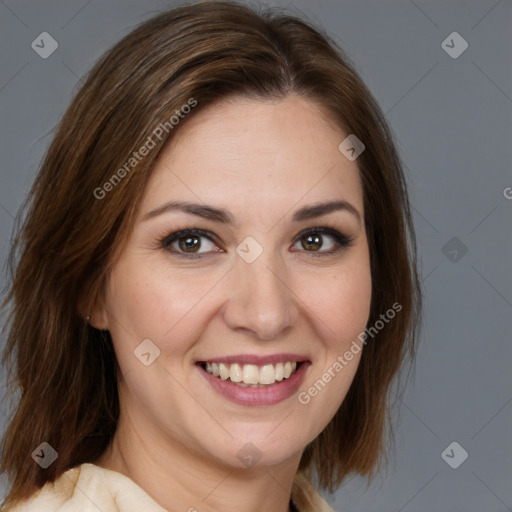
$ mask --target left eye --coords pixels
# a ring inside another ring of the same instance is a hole
[[[311,256],[317,256],[333,254],[351,245],[352,240],[336,230],[324,227],[318,227],[299,234],[298,241],[306,252],[312,253]],[[331,240],[327,247],[325,247],[325,242],[326,238]],[[323,250],[318,249],[323,248]]]
[[[296,245],[300,243],[305,250],[309,252],[319,252],[320,247],[326,249],[321,252],[330,252],[335,248],[337,243],[336,240],[331,241],[330,247],[324,247],[326,238],[335,238],[331,235],[321,234],[314,233],[304,235],[300,238]]]

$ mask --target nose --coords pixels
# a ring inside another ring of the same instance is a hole
[[[224,307],[223,316],[226,323],[232,330],[247,334],[259,340],[271,340],[279,338],[287,330],[296,324],[299,316],[298,298],[290,287],[290,280],[284,264],[265,252],[254,262],[249,263],[238,257],[230,274],[228,298]]]

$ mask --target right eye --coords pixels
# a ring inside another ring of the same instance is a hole
[[[165,236],[161,241],[162,247],[173,254],[186,258],[198,258],[207,253],[223,251],[217,247],[213,241],[214,235],[206,231],[195,228],[185,228]],[[207,250],[200,250],[205,248]]]

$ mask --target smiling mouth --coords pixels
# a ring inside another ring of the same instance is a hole
[[[274,364],[267,364],[260,366],[252,364],[246,364],[214,362],[200,362],[199,364],[203,370],[215,377],[224,380],[229,380],[234,384],[241,387],[263,388],[268,387],[285,380],[294,375],[302,363],[295,361],[287,361]]]

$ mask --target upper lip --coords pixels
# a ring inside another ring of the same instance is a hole
[[[259,366],[263,366],[268,364],[283,363],[288,361],[293,362],[302,362],[309,361],[308,357],[303,355],[288,353],[283,353],[281,354],[276,354],[263,356],[259,355],[243,354],[203,359],[198,361],[198,363],[203,363],[207,362],[212,363],[221,363],[232,364],[236,363],[243,364],[251,364]]]

